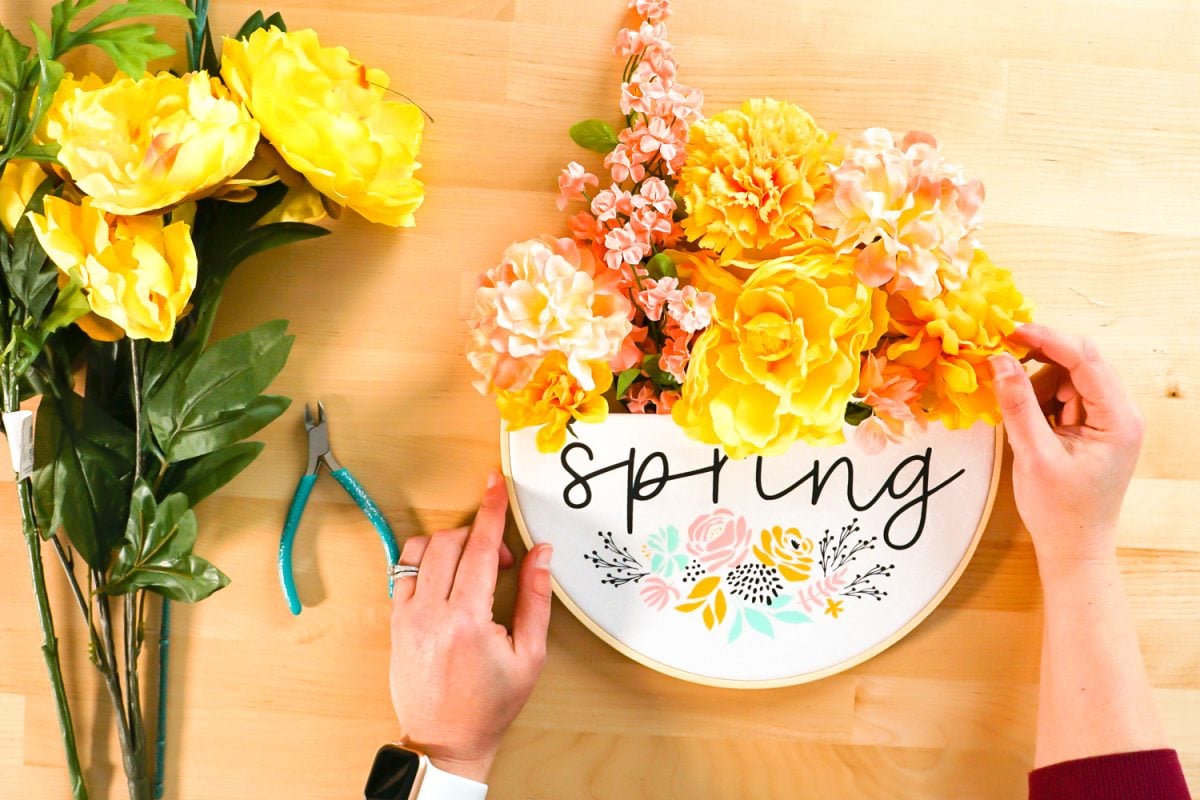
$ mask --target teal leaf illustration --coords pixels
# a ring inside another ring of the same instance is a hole
[[[793,610],[780,612],[774,615],[775,620],[779,622],[792,624],[807,623],[812,621],[808,616],[801,612]]]
[[[736,615],[731,627],[727,642],[731,643],[737,640],[740,636],[743,630],[743,614],[741,610],[739,610]]]
[[[668,553],[673,553],[679,548],[679,531],[673,526],[669,526],[665,529],[666,537],[666,549]]]
[[[773,609],[781,609],[787,606],[793,598],[789,595],[781,594],[770,604]]]
[[[769,638],[774,638],[774,628],[769,618],[764,614],[752,608],[745,608],[744,611],[746,622],[755,630]]]

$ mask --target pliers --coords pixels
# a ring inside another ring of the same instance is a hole
[[[295,586],[292,565],[292,553],[293,543],[308,499],[314,486],[321,466],[326,466],[333,476],[360,508],[376,530],[384,546],[390,567],[399,561],[399,551],[393,532],[378,507],[349,471],[340,465],[331,451],[328,430],[328,417],[322,402],[318,402],[316,419],[307,403],[304,410],[304,421],[308,442],[308,462],[306,471],[300,480],[290,505],[282,535],[279,552],[278,571],[285,598],[292,613],[297,616],[302,610]],[[389,577],[389,597],[392,591],[392,583]]]

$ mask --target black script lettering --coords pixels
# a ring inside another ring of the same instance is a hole
[[[905,499],[920,485],[920,495],[897,509],[887,521],[883,535],[884,540],[892,549],[903,550],[913,546],[921,537],[926,522],[929,498],[965,473],[963,468],[935,486],[930,486],[930,465],[933,449],[927,447],[924,453],[907,457],[895,467],[885,482],[869,500],[861,503],[855,494],[854,464],[847,456],[839,457],[822,473],[820,460],[814,460],[812,468],[796,481],[779,491],[768,491],[764,484],[764,457],[757,457],[755,479],[756,490],[762,499],[772,501],[786,496],[811,481],[811,505],[817,505],[829,482],[839,468],[843,466],[846,474],[845,490],[847,503],[857,511],[866,511],[873,507],[886,495],[897,500]],[[914,507],[920,507],[919,519],[915,530],[905,542],[899,543],[892,538],[892,530],[897,520]],[[905,469],[912,464],[920,464],[920,469],[908,485],[900,490],[897,482]]]
[[[628,458],[589,472],[579,471],[568,462],[572,454],[581,450],[589,463],[595,458],[592,448],[581,442],[571,442],[560,453],[560,464],[572,479],[563,489],[563,501],[571,509],[582,509],[591,503],[593,492],[589,481],[606,474],[624,468],[626,472],[625,498],[626,502],[626,533],[633,533],[635,503],[652,499],[660,494],[669,482],[711,473],[711,495],[713,504],[719,503],[720,489],[720,473],[729,459],[714,447],[711,465],[672,474],[667,454],[657,451],[652,452],[639,462],[636,448],[630,448]]]

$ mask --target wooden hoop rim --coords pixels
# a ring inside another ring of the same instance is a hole
[[[863,652],[843,661],[812,673],[776,679],[743,681],[718,678],[685,671],[648,657],[618,640],[595,622],[571,598],[552,575],[551,580],[554,594],[569,611],[596,636],[625,656],[654,670],[682,680],[704,685],[736,689],[765,689],[799,685],[822,679],[852,668],[878,655],[908,635],[936,609],[958,582],[975,553],[983,532],[989,521],[998,489],[1003,458],[1004,432],[1002,425],[996,425],[993,469],[988,493],[978,526],[963,556],[951,575],[931,600],[905,624],[886,639]],[[508,491],[512,515],[526,548],[531,550],[534,544],[525,524],[517,498],[512,475],[509,443],[510,433],[501,422],[500,431],[502,467]]]

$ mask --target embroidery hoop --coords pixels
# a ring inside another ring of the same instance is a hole
[[[696,684],[735,689],[765,689],[799,685],[822,679],[850,669],[878,655],[908,635],[937,608],[958,582],[972,558],[990,518],[999,486],[1004,447],[1003,425],[996,425],[995,430],[992,472],[980,520],[959,562],[941,587],[927,603],[903,625],[882,641],[851,657],[823,669],[794,676],[761,680],[743,680],[719,678],[686,671],[649,657],[618,639],[598,624],[575,602],[552,575],[551,580],[554,595],[583,625],[608,645],[632,660],[661,673]],[[502,468],[508,492],[511,512],[525,547],[530,550],[535,544],[528,530],[518,501],[512,470],[509,432],[502,423],[500,429]]]

